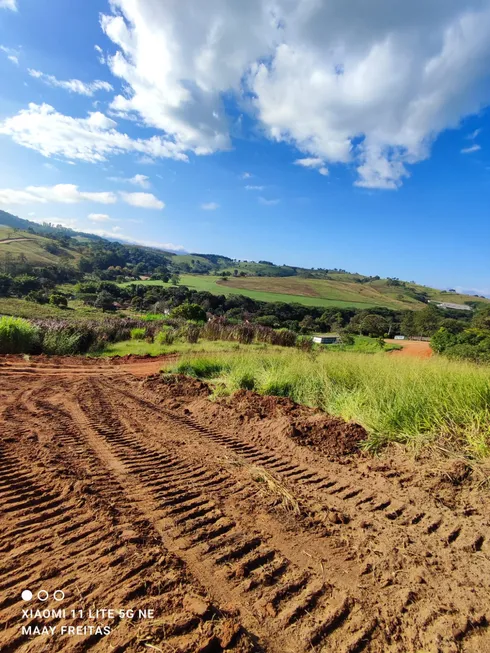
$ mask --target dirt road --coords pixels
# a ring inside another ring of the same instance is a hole
[[[222,404],[209,402],[204,384],[137,377],[122,365],[66,361],[65,368],[54,368],[46,361],[26,371],[23,360],[12,361],[0,369],[0,651],[179,651],[209,653],[225,651],[307,652],[478,652],[490,650],[490,574],[487,495],[468,481],[465,466],[451,465],[437,473],[395,456],[378,460],[356,453],[346,453],[360,429],[293,408],[284,400],[258,399],[249,392]],[[56,627],[55,633],[35,636],[22,633],[22,627]],[[62,610],[64,615],[21,614],[24,609]],[[89,632],[95,625],[111,627],[107,635]],[[61,632],[62,627],[80,627],[74,636]],[[101,609],[115,609],[116,617],[105,619]],[[24,589],[34,592],[31,602],[20,598]],[[36,596],[41,589],[50,595],[43,604]],[[55,589],[65,592],[62,602],[53,600]],[[137,610],[155,611],[151,619],[138,615]],[[316,436],[323,431],[330,449]]]
[[[412,357],[425,359],[432,357],[433,351],[430,346],[430,343],[426,341],[415,341],[405,340],[403,341],[391,339],[387,339],[385,342],[402,346],[402,350],[395,350],[390,352],[390,356],[395,356]]]

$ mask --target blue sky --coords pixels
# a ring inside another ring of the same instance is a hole
[[[415,0],[410,4],[385,0],[324,0],[320,3],[259,0],[242,3],[219,0],[196,4],[195,0],[92,1],[67,5],[66,0],[0,0],[0,207],[22,217],[65,224],[74,228],[133,241],[206,253],[222,253],[235,258],[348,270],[412,280],[442,288],[453,287],[490,295],[489,243],[490,239],[490,78],[490,0]]]

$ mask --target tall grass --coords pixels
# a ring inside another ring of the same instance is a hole
[[[34,351],[39,343],[39,330],[25,319],[6,316],[0,317],[0,354],[25,353],[30,353]]]
[[[254,352],[229,356],[217,354],[203,358],[182,359],[175,367],[175,371],[210,378],[219,378],[231,392],[241,388],[254,389],[259,393],[289,397],[295,402],[319,408],[327,412],[363,424],[369,435],[366,447],[376,449],[390,441],[419,445],[440,439],[451,440],[471,455],[480,458],[490,456],[490,368],[436,358],[429,360],[394,358],[381,353],[368,356],[362,354],[334,352],[311,354],[294,351],[268,353],[264,356]]]

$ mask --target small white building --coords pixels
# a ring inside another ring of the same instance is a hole
[[[322,344],[326,345],[333,344],[338,344],[341,342],[341,338],[338,336],[334,335],[330,335],[328,336],[314,336],[313,338],[313,342],[317,344]]]
[[[395,335],[394,338],[396,340],[405,340],[405,336],[403,335]]]

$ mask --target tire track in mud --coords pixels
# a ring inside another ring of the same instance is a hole
[[[301,487],[323,498],[323,504],[343,515],[349,520],[375,520],[382,528],[387,529],[396,524],[408,529],[419,539],[425,536],[439,535],[441,541],[449,545],[460,546],[469,551],[477,552],[487,547],[487,535],[483,532],[475,531],[475,525],[471,523],[466,526],[458,523],[454,525],[454,515],[451,510],[434,507],[424,510],[388,493],[366,487],[366,482],[358,478],[341,478],[339,474],[333,471],[327,475],[323,472],[295,461],[290,457],[262,444],[255,444],[250,438],[242,440],[234,435],[225,434],[216,429],[201,424],[194,418],[176,413],[119,388],[120,393],[152,411],[156,411],[162,415],[235,454],[247,462],[260,466],[281,477],[290,484]]]
[[[179,559],[168,552],[159,534],[126,498],[122,489],[105,469],[101,475],[100,462],[85,444],[70,415],[45,400],[32,400],[28,403],[39,408],[39,420],[46,426],[56,421],[53,437],[62,439],[65,468],[69,467],[64,483],[53,483],[53,473],[60,470],[47,466],[41,475],[10,450],[31,436],[31,429],[12,407],[7,408],[8,425],[0,440],[0,506],[2,510],[2,532],[0,536],[0,651],[39,651],[40,641],[21,634],[20,612],[26,606],[19,595],[26,586],[51,592],[58,588],[65,591],[67,599],[63,606],[67,611],[92,605],[154,609],[157,617],[148,628],[142,622],[118,623],[109,639],[115,650],[142,651],[147,643],[161,641],[175,650],[196,651],[208,645],[216,652],[227,646],[229,650],[249,651],[256,648],[235,619],[226,617],[215,607]],[[96,635],[75,638],[55,637],[42,644],[49,651],[107,650],[108,642]],[[34,619],[21,621],[24,626],[48,626],[56,623],[51,619]],[[76,471],[81,471],[88,483],[81,486]],[[67,619],[64,625],[83,625],[80,621]],[[90,492],[96,501],[84,501],[83,495]],[[78,462],[79,468],[69,466]]]
[[[91,604],[156,607],[158,615],[153,628],[119,622],[108,641],[88,636],[75,642],[53,639],[50,651],[108,650],[109,641],[115,651],[141,651],[147,642],[164,650],[193,651],[272,651],[409,652],[474,653],[490,649],[487,615],[489,588],[480,578],[490,578],[485,530],[471,529],[472,519],[451,523],[452,510],[430,504],[413,505],[407,493],[381,491],[352,470],[343,470],[323,458],[321,467],[283,449],[269,447],[252,435],[225,433],[154,403],[130,376],[92,378],[68,374],[62,378],[21,377],[7,379],[7,393],[0,388],[0,400],[4,406],[0,437],[0,485],[0,645],[9,640],[10,650],[39,651],[39,640],[18,639],[20,592],[28,585],[67,589],[70,605]],[[286,488],[297,505],[297,512],[285,510],[277,496],[253,475],[266,470],[281,490]]]
[[[123,462],[128,472],[140,478],[149,501],[153,501],[152,517],[171,538],[177,554],[183,557],[191,570],[221,600],[231,599],[241,610],[242,620],[271,651],[331,650],[348,651],[344,643],[349,640],[352,650],[367,643],[377,627],[374,619],[367,623],[353,597],[335,584],[333,578],[324,579],[297,565],[268,542],[270,534],[256,528],[252,534],[242,527],[240,512],[235,509],[230,516],[228,506],[216,496],[225,490],[228,494],[235,482],[225,471],[219,474],[208,466],[190,461],[160,447],[143,443],[144,432],[137,433],[123,418],[118,418],[107,397],[111,393],[93,390],[89,399],[80,398],[91,428],[106,440],[116,459]],[[238,484],[234,501],[238,501],[241,493],[244,500],[250,492],[249,487]],[[98,409],[93,413],[89,411],[95,404]]]
[[[206,427],[187,415],[178,414],[139,396],[133,391],[118,387],[117,392],[136,404],[188,430],[216,445],[214,452],[231,451],[244,461],[261,466],[284,478],[293,487],[303,491],[296,495],[305,500],[305,493],[314,490],[316,502],[320,496],[323,508],[334,510],[335,521],[341,522],[338,528],[340,539],[343,531],[351,549],[361,551],[365,541],[362,530],[373,530],[385,540],[384,551],[374,551],[381,554],[391,549],[399,554],[388,574],[380,575],[370,583],[361,577],[358,584],[376,592],[376,579],[383,589],[393,583],[391,577],[403,572],[405,560],[412,558],[413,571],[408,583],[411,588],[395,593],[392,605],[381,607],[362,601],[366,614],[378,614],[381,628],[385,630],[394,650],[406,651],[428,646],[439,646],[441,650],[482,650],[483,643],[473,644],[476,635],[490,647],[486,601],[475,597],[476,578],[479,586],[490,570],[485,536],[471,522],[464,526],[458,522],[454,523],[454,516],[451,510],[430,506],[424,510],[377,491],[373,491],[360,479],[344,474],[340,479],[334,474],[326,474],[258,443]],[[452,572],[461,565],[465,568],[460,573],[469,587],[458,593],[453,592]],[[376,563],[367,562],[362,573],[369,577]],[[369,646],[369,638],[361,638],[362,646]],[[410,554],[412,543],[416,543],[416,549]],[[483,588],[488,596],[488,582]],[[458,600],[452,603],[453,593]],[[420,583],[427,586],[421,590]],[[430,578],[435,570],[435,578]]]

